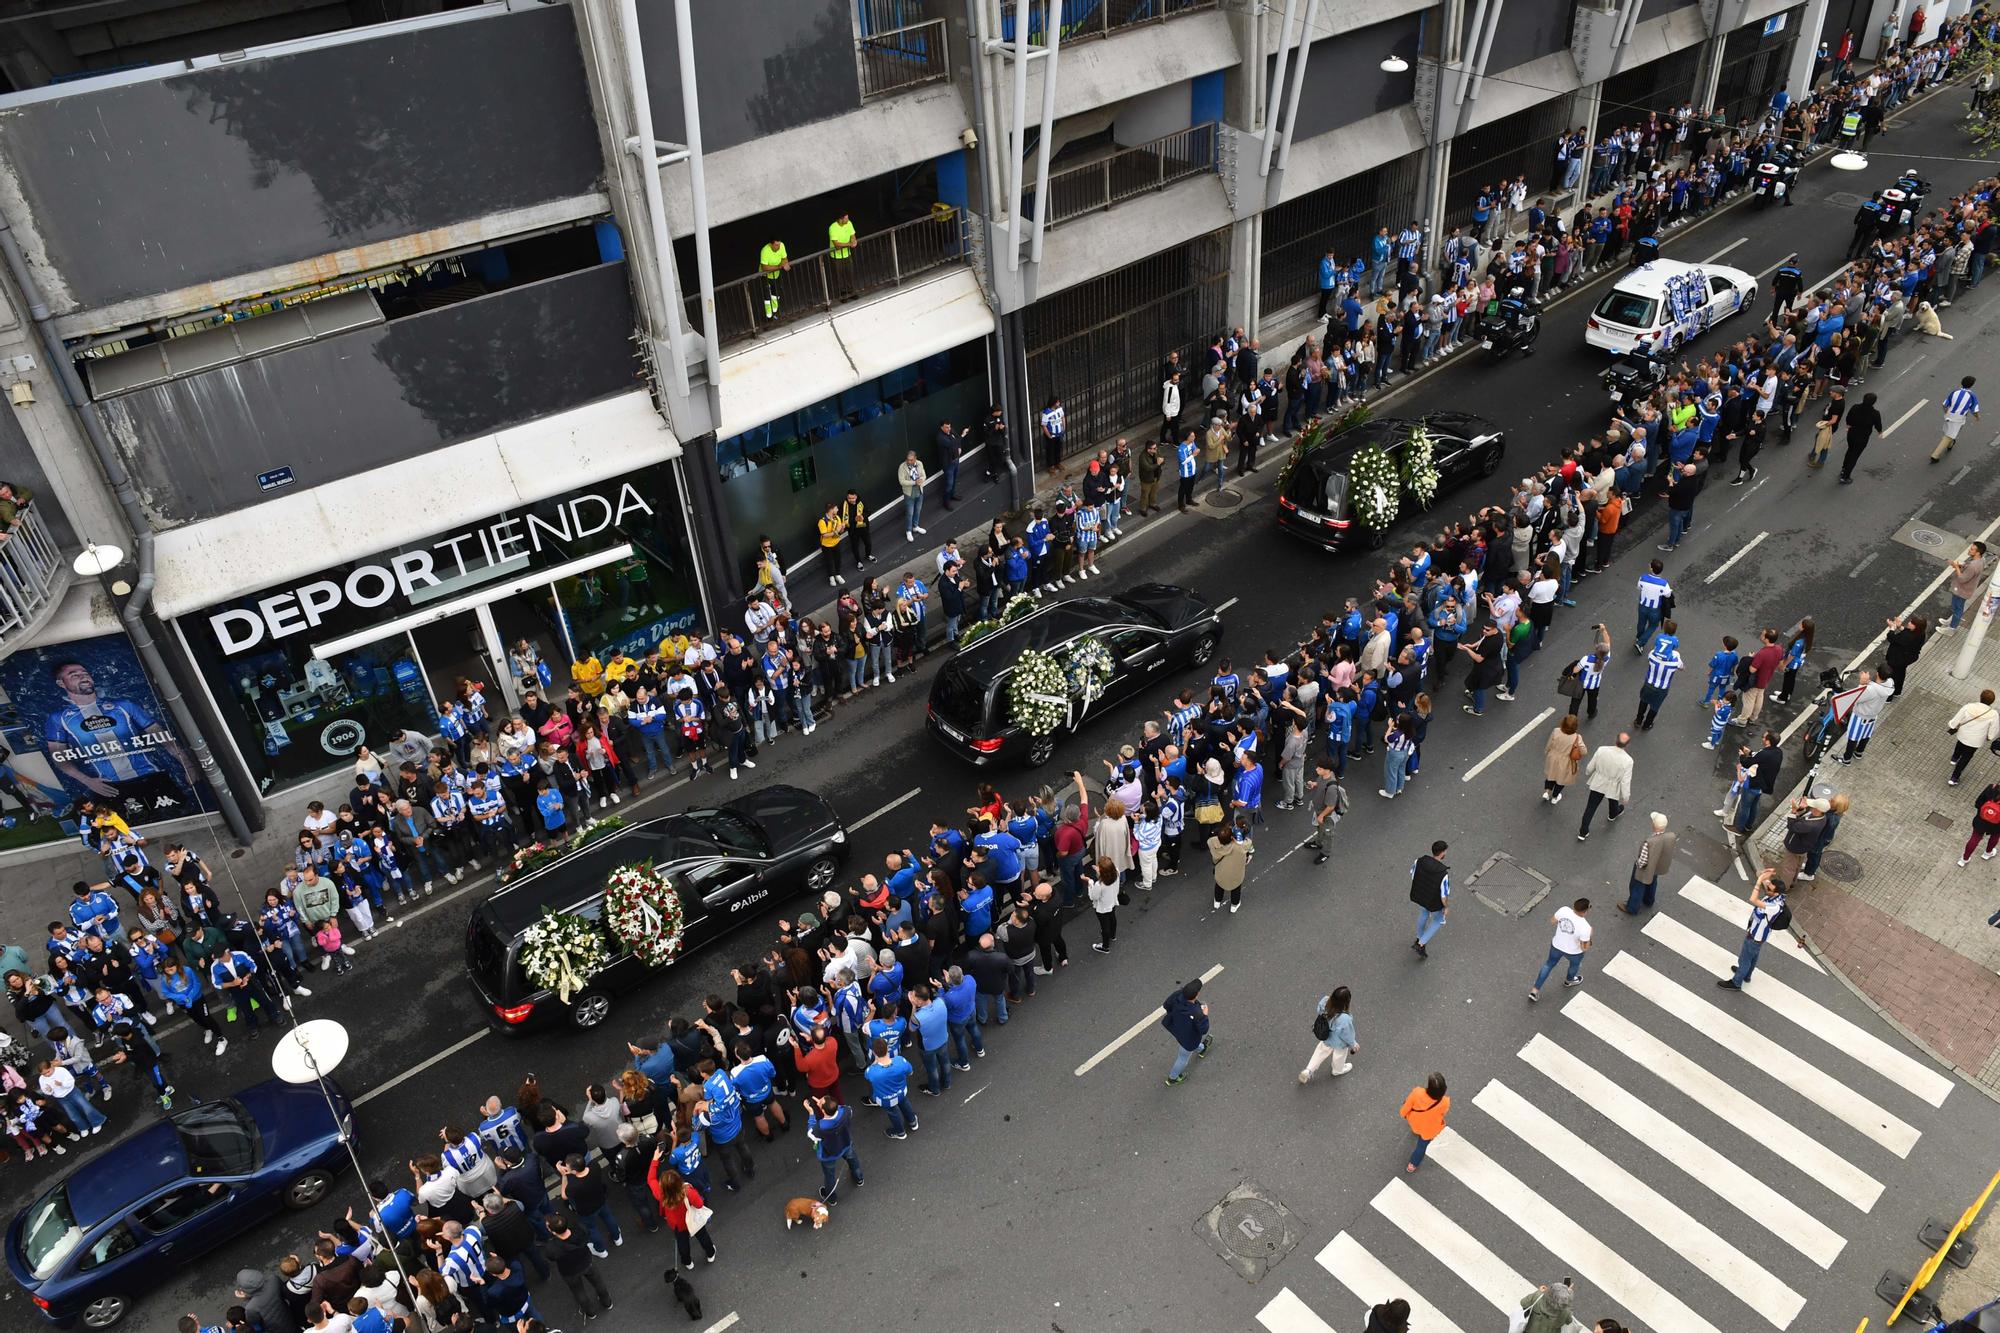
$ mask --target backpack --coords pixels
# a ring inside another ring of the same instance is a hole
[[[1315,1039],[1324,1042],[1331,1036],[1331,1024],[1323,1006],[1316,1011],[1312,1024],[1312,1033]]]
[[[1345,817],[1349,809],[1349,799],[1344,787],[1336,782],[1335,787],[1333,809],[1336,818]]]
[[[1981,823],[1993,826],[2000,827],[2000,800],[1988,800],[1979,807],[1978,816]]]
[[[1792,922],[1792,913],[1788,904],[1780,908],[1771,919],[1769,925],[1772,930],[1782,931],[1789,929]]]

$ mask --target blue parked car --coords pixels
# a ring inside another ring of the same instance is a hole
[[[222,1100],[196,1104],[115,1144],[81,1164],[11,1221],[6,1234],[6,1258],[11,1274],[49,1321],[61,1327],[109,1328],[129,1311],[134,1300],[156,1288],[191,1261],[284,1209],[306,1209],[326,1199],[337,1173],[350,1164],[340,1136],[352,1134],[354,1114],[346,1097],[329,1079],[334,1111],[316,1085],[289,1085],[274,1078]]]

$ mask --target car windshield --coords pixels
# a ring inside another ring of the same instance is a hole
[[[188,1173],[195,1178],[244,1175],[255,1168],[261,1155],[261,1141],[252,1118],[234,1101],[225,1100],[198,1105],[171,1118],[188,1160]]]
[[[35,1277],[41,1279],[50,1277],[83,1240],[83,1233],[76,1222],[65,1187],[59,1187],[38,1200],[25,1212],[21,1234],[21,1245],[23,1258]]]
[[[687,816],[722,847],[736,853],[765,858],[770,855],[769,843],[761,828],[746,817],[734,811],[718,809],[688,811]]]
[[[1657,302],[1642,295],[1614,288],[1599,304],[1594,313],[1601,319],[1628,327],[1651,328],[1657,308]]]

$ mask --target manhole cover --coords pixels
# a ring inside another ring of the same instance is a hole
[[[1295,1215],[1253,1182],[1247,1182],[1233,1190],[1195,1222],[1194,1229],[1226,1263],[1248,1282],[1256,1282],[1297,1245],[1304,1234]]]
[[[1861,195],[1857,193],[1842,191],[1834,191],[1821,196],[1825,202],[1845,207],[1859,207],[1863,199]]]
[[[1952,828],[1955,821],[1950,817],[1941,812],[1933,810],[1926,818],[1927,822],[1940,829],[1945,830]]]
[[[1232,489],[1224,489],[1210,493],[1205,502],[1206,506],[1213,509],[1232,509],[1242,504],[1244,498],[1241,493]]]
[[[1525,915],[1552,892],[1554,882],[1503,852],[1491,856],[1471,877],[1469,886],[1477,899],[1503,915],[1517,918]]]
[[[1922,522],[1913,521],[1903,525],[1893,538],[1897,542],[1939,559],[1949,559],[1965,549],[1969,542],[1965,538]]]
[[[1830,878],[1846,882],[1856,882],[1861,878],[1863,871],[1861,864],[1855,857],[1838,850],[1829,850],[1823,854],[1819,871]]]

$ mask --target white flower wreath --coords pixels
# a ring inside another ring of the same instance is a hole
[[[1400,508],[1400,481],[1395,464],[1379,446],[1369,445],[1356,452],[1349,465],[1350,488],[1356,517],[1365,528],[1378,532],[1386,530],[1394,521]]]
[[[1008,679],[1010,717],[1014,724],[1035,737],[1048,735],[1067,722],[1070,713],[1068,683],[1062,666],[1054,656],[1027,648],[1016,662]]]
[[[1426,426],[1419,424],[1414,426],[1402,451],[1402,482],[1419,504],[1428,507],[1436,496],[1441,476],[1435,464],[1434,440]]]
[[[538,987],[555,990],[560,1001],[566,1004],[610,958],[610,951],[603,932],[597,925],[574,913],[554,913],[545,908],[543,918],[525,932],[520,961],[526,976]]]
[[[1095,636],[1088,636],[1079,640],[1066,651],[1063,658],[1064,672],[1072,697],[1076,699],[1080,710],[1087,710],[1108,688],[1114,667],[1111,655],[1105,644]]]

